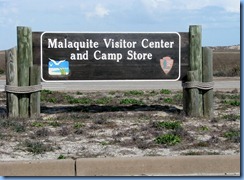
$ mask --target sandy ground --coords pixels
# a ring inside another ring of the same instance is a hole
[[[182,111],[181,95],[181,91],[170,91],[169,93],[157,91],[143,91],[129,92],[119,91],[86,93],[82,92],[75,92],[71,93],[65,92],[56,92],[46,91],[42,97],[42,104],[41,117],[32,119],[24,119],[18,118],[6,119],[5,93],[1,93],[0,119],[0,160],[5,161],[72,158],[73,159],[84,157],[117,157],[168,156],[191,155],[227,155],[240,154],[240,105],[238,105],[240,95],[238,91],[226,92],[215,92],[214,105],[214,118],[200,118],[186,117]],[[169,134],[179,137],[180,140],[172,139],[167,142],[159,142],[161,136]],[[123,99],[133,99],[138,101],[130,104],[123,104]],[[76,99],[82,99],[78,103]]]

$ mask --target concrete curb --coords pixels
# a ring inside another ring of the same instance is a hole
[[[5,162],[0,162],[0,175],[3,176],[74,176],[75,174],[75,161],[71,159],[69,160],[53,160],[33,161],[25,161]]]
[[[214,175],[224,175],[240,173],[240,156],[176,156],[174,157],[147,157],[139,158],[109,158],[99,159],[101,158],[78,159],[76,163],[77,171],[77,176],[118,176],[141,175],[156,175],[163,176],[168,175],[172,176],[185,175]]]
[[[218,156],[213,155],[209,156],[185,156],[163,157],[144,157],[122,158],[85,158],[74,160],[49,160],[26,162],[28,161],[4,162],[0,162],[0,175],[3,176],[142,176],[140,175],[147,176],[197,176],[240,176],[240,155],[216,155]]]

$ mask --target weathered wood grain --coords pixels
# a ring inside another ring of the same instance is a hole
[[[203,63],[202,80],[204,82],[212,82],[213,80],[213,55],[212,50],[208,47],[204,47],[202,48],[203,56]],[[214,100],[213,93],[213,89],[209,89],[211,90],[203,90],[203,114],[204,116],[209,118],[213,118],[213,102],[214,104],[213,98]]]
[[[199,93],[197,88],[186,88],[188,89],[183,89],[183,107],[184,111],[187,116],[190,116],[194,117],[199,116],[199,97]],[[198,80],[198,75],[199,75],[197,70],[193,70],[195,71],[188,71],[186,77],[186,81],[189,82],[193,82]]]
[[[17,65],[17,48],[15,47],[11,49],[5,51],[6,69],[6,85],[17,86],[18,86],[18,82]],[[7,92],[7,109],[8,117],[18,117],[19,115],[18,96],[17,94],[13,93]]]
[[[197,25],[193,25],[189,27],[190,45],[190,53],[189,66],[191,71],[193,71],[197,70],[198,74],[197,80],[196,78],[195,81],[202,82],[202,30],[201,26]],[[197,116],[203,116],[203,109],[202,94],[202,90],[198,89],[198,96],[195,97],[196,101],[198,101],[199,105],[195,108],[198,108],[198,112]]]
[[[40,114],[40,92],[34,92],[30,94],[30,117],[38,117]],[[40,66],[35,65],[30,67],[30,85],[36,85],[40,84]]]
[[[17,45],[18,49],[17,49],[18,69],[18,85],[21,86],[29,86],[30,77],[29,74],[29,69],[31,65],[32,67],[33,62],[32,49],[32,33],[31,28],[27,27],[17,27]],[[29,94],[23,94],[19,95],[19,115],[22,117],[29,117]]]

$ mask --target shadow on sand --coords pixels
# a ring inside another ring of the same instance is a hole
[[[173,113],[178,114],[182,113],[182,110],[175,107],[176,106],[160,105],[135,105],[125,106],[121,106],[93,105],[83,106],[85,105],[78,105],[76,106],[42,106],[41,109],[41,113],[50,114],[62,113],[73,112],[80,112],[95,113],[110,112],[114,112],[133,111],[160,111],[168,113]]]

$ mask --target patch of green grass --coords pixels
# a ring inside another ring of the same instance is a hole
[[[159,94],[156,92],[158,91],[153,90],[149,92],[149,95],[152,96]]]
[[[206,126],[201,126],[197,129],[200,131],[208,131],[210,129]]]
[[[164,94],[171,94],[171,91],[167,89],[163,89],[159,91],[161,92],[159,93]]]
[[[139,105],[143,105],[144,103],[140,100],[130,98],[127,98],[120,100],[120,104],[129,105],[130,104]]]
[[[58,101],[59,100],[55,97],[49,97],[51,98],[46,98],[45,101],[51,103],[57,103]],[[42,100],[42,99],[41,98],[41,100]]]
[[[240,101],[238,100],[225,100],[221,102],[225,103],[223,104],[234,106],[240,106]]]
[[[65,101],[65,96],[67,96],[67,94],[63,92],[53,91],[47,90],[43,90],[41,93],[41,101],[45,102],[54,103],[68,103],[66,102]]]
[[[111,95],[115,95],[117,91],[109,91],[108,94]]]
[[[101,98],[96,100],[95,103],[98,104],[107,104],[111,103],[112,99],[111,97],[103,97]]]
[[[171,145],[169,146],[175,145],[181,142],[181,138],[177,135],[171,134],[164,134],[166,135],[162,135],[155,138],[157,139],[153,140],[158,144],[162,144]]]
[[[173,99],[171,98],[165,98],[164,101],[164,103],[172,103],[173,101]]]
[[[65,98],[68,102],[70,104],[79,104],[80,103],[79,100],[80,102],[79,98],[76,98],[72,96],[68,95],[66,96],[65,97]]]
[[[31,126],[36,127],[44,127],[44,124],[42,122],[38,122],[36,121],[32,123]]]
[[[158,128],[162,127],[168,129],[173,129],[173,130],[181,127],[181,126],[180,122],[172,121],[174,122],[170,121],[164,121],[162,122],[157,122],[156,125],[157,129]]]
[[[55,127],[59,127],[61,124],[57,121],[53,121],[48,123],[50,124],[48,125]]]
[[[51,97],[52,94],[53,96],[53,91],[48,90],[44,89],[45,90],[41,90],[41,101],[49,102],[52,103],[56,103],[57,99],[55,97]]]
[[[61,154],[62,155],[59,155],[57,159],[66,159],[66,157],[65,156]]]
[[[109,142],[103,141],[99,143],[103,146],[109,145]]]
[[[230,94],[222,92],[216,92],[215,95],[215,97],[219,98],[217,99],[225,100],[229,99],[230,100],[240,100],[240,94],[237,92],[233,93],[235,94]]]
[[[79,122],[76,122],[73,127],[75,129],[81,129],[79,128],[84,127],[84,124]]]
[[[126,96],[139,96],[144,94],[144,92],[140,90],[130,90],[132,91],[128,91],[123,94]]]
[[[68,95],[66,95],[65,98],[65,100],[67,100],[69,104],[79,104],[79,98],[76,98],[72,96]]]
[[[238,143],[240,142],[240,130],[231,129],[229,130],[224,133],[224,137],[228,139],[226,140],[230,140],[231,142]]]
[[[50,90],[45,89],[41,90],[41,94],[44,95],[48,94],[52,94],[54,93]]]
[[[94,101],[93,100],[89,98],[83,97],[84,98],[79,98],[79,104],[90,104]]]
[[[240,120],[240,115],[232,114],[229,114],[222,116],[222,118],[228,121],[235,121]]]
[[[174,103],[177,104],[182,104],[183,102],[183,93],[179,93],[175,94],[172,98]]]
[[[229,101],[230,105],[235,106],[240,106],[240,101],[236,100],[231,100],[233,101]]]
[[[45,120],[52,121],[58,119],[55,117],[49,117]]]
[[[43,142],[39,141],[35,141],[25,140],[23,144],[27,149],[27,151],[32,153],[35,154],[40,154],[44,153],[48,151],[53,151],[53,150],[52,146],[48,145],[45,145]]]
[[[236,94],[232,95],[234,94],[230,95],[227,95],[227,96],[229,99],[238,100],[240,99],[240,95],[238,94],[234,95]]]
[[[76,98],[72,96],[68,95],[67,96],[66,94],[65,99],[69,104],[91,104],[93,102],[92,99],[85,97],[80,98]]]

